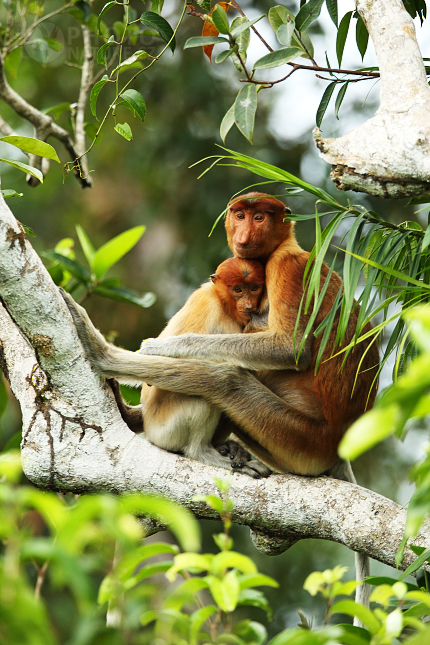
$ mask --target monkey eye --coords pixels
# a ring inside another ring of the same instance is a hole
[[[253,219],[257,221],[262,221],[264,218],[264,214],[259,212],[255,214]]]
[[[237,293],[242,293],[242,289],[238,286],[235,286],[233,289],[234,292]]]
[[[240,219],[244,219],[245,217],[244,213],[240,211],[236,212],[236,218]]]
[[[258,291],[260,289],[260,285],[252,285],[251,287],[251,291]]]

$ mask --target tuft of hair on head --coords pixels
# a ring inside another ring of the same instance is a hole
[[[263,266],[259,261],[237,258],[229,258],[220,264],[217,269],[215,274],[216,278],[220,280],[228,286],[244,283],[250,283],[265,284],[265,271]],[[212,282],[216,281],[212,279],[212,275],[211,278]]]
[[[292,212],[285,204],[275,197],[265,193],[255,192],[251,192],[246,194],[235,197],[229,203],[228,208],[234,211],[250,207],[259,209],[270,214],[287,214]]]

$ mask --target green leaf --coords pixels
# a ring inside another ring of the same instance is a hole
[[[225,43],[229,44],[228,40],[224,38],[215,36],[210,36],[206,37],[192,37],[187,40],[184,46],[184,49],[209,45],[221,43]]]
[[[124,124],[117,123],[114,127],[115,131],[117,132],[124,138],[128,141],[131,141],[133,137],[131,129],[127,122],[122,123]]]
[[[0,191],[2,192],[1,193],[5,199],[13,197],[22,197],[23,195],[23,193],[19,193],[17,192],[13,189],[4,189]]]
[[[382,409],[376,408],[360,417],[347,431],[340,443],[338,453],[342,458],[352,460],[381,441],[394,432],[396,424],[398,412],[398,408],[394,404]]]
[[[335,603],[331,609],[330,614],[341,613],[360,618],[359,619],[372,634],[375,634],[379,631],[380,625],[379,621],[374,616],[372,611],[362,605],[350,600],[346,600]]]
[[[255,115],[257,107],[257,90],[255,85],[247,83],[240,90],[237,96],[234,107],[234,112],[235,122],[240,132],[252,143]]]
[[[118,4],[115,0],[111,0],[104,5],[101,11],[98,16],[97,21],[97,31],[100,35],[101,33],[100,26],[101,20],[104,14],[112,7]]]
[[[123,61],[111,72],[111,76],[117,71],[121,71],[125,68],[128,68],[133,65],[138,61],[146,58],[150,55],[144,50],[137,50],[134,54]]]
[[[43,184],[43,175],[41,171],[28,165],[24,163],[3,158],[0,158],[0,162],[6,163],[16,168],[37,178]]]
[[[277,5],[277,6],[270,8],[268,16],[270,24],[275,32],[276,34],[282,24],[286,24],[289,20],[295,23],[295,17],[293,13],[283,5]]]
[[[430,555],[430,549],[426,549],[407,569],[403,572],[398,579],[398,582],[404,580],[407,576],[412,574],[416,571],[429,559]]]
[[[197,610],[192,613],[190,617],[191,621],[190,630],[190,637],[191,643],[197,643],[198,635],[202,626],[210,616],[217,612],[217,608],[213,605],[208,605]]]
[[[57,262],[68,271],[82,282],[86,284],[89,284],[91,280],[91,275],[87,268],[76,261],[72,259],[54,251],[47,251],[42,253],[42,255],[53,262]]]
[[[112,44],[116,44],[115,41],[113,34],[109,39],[107,43],[103,44],[97,52],[97,64],[99,65],[103,65],[107,70],[107,64],[106,55],[107,51]]]
[[[291,20],[286,23],[282,24],[279,28],[276,35],[279,43],[285,47],[292,47],[292,38],[294,33],[295,25],[294,21]]]
[[[421,248],[423,252],[429,245],[430,243],[430,224],[426,229]]]
[[[225,139],[229,131],[235,122],[234,110],[236,109],[234,103],[229,109],[223,118],[220,128],[220,135],[223,142],[225,144]]]
[[[337,0],[326,0],[326,4],[328,12],[332,20],[336,27],[338,26],[338,11]]]
[[[338,120],[339,118],[338,114],[340,107],[342,103],[348,87],[349,82],[345,82],[341,87],[336,98],[335,105],[335,115]]]
[[[197,4],[204,9],[204,10],[209,12],[211,7],[211,3],[210,0],[197,0]]]
[[[285,64],[294,59],[302,55],[303,50],[293,47],[289,47],[287,48],[278,50],[267,54],[255,62],[254,69],[264,69],[276,67]]]
[[[368,44],[369,34],[361,16],[359,16],[357,21],[356,28],[356,38],[357,46],[361,55],[362,59],[363,59],[367,49]]]
[[[97,82],[94,86],[91,91],[90,100],[90,107],[92,115],[97,118],[96,111],[96,107],[98,96],[101,90],[104,86],[109,80],[107,75],[104,75],[101,80]]]
[[[272,609],[263,593],[259,590],[250,588],[241,590],[239,597],[238,606],[250,606],[255,607],[261,609],[267,613],[268,620],[272,620]]]
[[[248,620],[244,620],[237,623],[236,624],[233,629],[233,633],[241,638],[243,643],[251,645],[262,645],[266,642],[267,636],[267,631],[263,625],[254,621]]]
[[[336,50],[339,67],[341,66],[342,59],[346,40],[353,11],[348,11],[343,17],[340,23],[337,35],[336,44]]]
[[[113,300],[139,306],[143,308],[148,308],[152,306],[156,300],[156,296],[153,292],[148,292],[141,295],[136,292],[129,289],[113,286],[106,286],[102,283],[94,289],[94,293]]]
[[[301,32],[306,30],[309,25],[319,17],[324,0],[309,0],[302,6],[295,19],[296,29]]]
[[[30,137],[18,136],[15,135],[11,136],[0,137],[0,141],[11,144],[20,149],[35,155],[53,160],[59,163],[59,159],[55,150],[51,145],[37,139]]]
[[[142,122],[145,118],[146,112],[146,104],[142,95],[137,91],[133,89],[128,89],[123,92],[120,95],[133,109],[141,119]]]
[[[216,64],[219,64],[223,62],[234,53],[234,49],[229,49],[222,52],[221,52],[216,56],[215,61]]]
[[[211,17],[215,26],[220,33],[227,35],[230,33],[230,26],[228,20],[227,14],[223,7],[219,4],[216,4],[211,14]]]
[[[0,370],[0,418],[4,413],[7,406],[8,400],[8,396],[5,383],[1,369]]]
[[[242,61],[246,64],[247,56],[247,51],[250,44],[250,30],[249,27],[236,36],[235,41],[238,54],[240,54]],[[238,26],[243,24],[247,21],[246,17],[240,16],[234,18],[231,24],[232,31],[234,31]],[[235,52],[231,57],[231,61],[238,71],[242,73],[243,69],[241,63]]]
[[[306,31],[300,33],[300,38],[302,42],[300,42],[296,36],[297,31],[292,37],[292,44],[293,46],[301,49],[301,56],[305,58],[309,58],[313,57],[314,53],[314,48],[312,43]]]
[[[56,120],[66,111],[70,111],[71,109],[71,104],[68,102],[63,102],[57,105],[56,105],[42,111],[46,114],[51,114]]]
[[[84,230],[80,225],[76,225],[76,230],[78,237],[80,243],[85,256],[88,263],[92,271],[93,269],[93,261],[96,251],[87,235]]]
[[[219,576],[225,568],[235,568],[243,573],[252,574],[256,574],[257,570],[256,566],[250,558],[234,551],[225,551],[215,555],[212,562],[212,573]]]
[[[254,19],[250,21],[247,20],[243,22],[239,25],[231,29],[231,35],[234,39],[244,31],[250,28],[251,26],[265,17],[265,13],[257,18]]]
[[[319,129],[323,118],[326,111],[332,95],[337,84],[337,82],[335,81],[329,84],[326,88],[324,92],[316,114],[316,124]]]
[[[252,573],[246,574],[239,576],[239,582],[241,590],[250,588],[258,586],[262,586],[279,587],[279,583],[271,577],[262,574],[258,573]]]
[[[142,24],[150,27],[156,30],[164,42],[169,45],[169,46],[173,54],[176,46],[176,42],[173,30],[168,22],[164,18],[157,14],[148,10],[141,15],[140,20]]]
[[[237,574],[234,570],[229,572],[220,580],[218,577],[211,575],[205,577],[214,600],[220,609],[225,612],[229,613],[235,610],[239,599],[239,593],[240,589]]]
[[[146,228],[145,226],[138,226],[124,232],[110,240],[95,252],[93,263],[93,270],[98,280],[101,280],[107,271],[115,264],[128,252],[135,246],[142,236]]]

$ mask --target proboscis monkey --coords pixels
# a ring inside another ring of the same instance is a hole
[[[317,374],[314,367],[322,339],[310,333],[299,356],[297,351],[309,318],[303,314],[296,324],[304,289],[304,271],[310,255],[296,243],[292,222],[283,220],[288,210],[280,200],[262,193],[249,193],[234,199],[230,204],[226,218],[228,245],[237,258],[258,260],[265,265],[267,295],[269,306],[267,330],[249,334],[218,334],[204,335],[193,333],[150,340],[143,343],[141,353],[135,354],[108,344],[81,310],[69,305],[88,358],[99,372],[106,376],[146,381],[168,390],[203,398],[221,409],[236,425],[235,432],[257,457],[278,471],[307,475],[333,474],[338,478],[351,480],[352,472],[339,462],[337,447],[348,426],[374,403],[379,360],[378,349],[369,339],[358,344],[349,354],[345,363],[343,355],[331,355],[352,341],[356,329],[359,307],[352,310],[342,346],[334,352],[338,318],[337,314]],[[317,328],[332,308],[341,285],[340,278],[334,271],[312,329]],[[330,271],[324,263],[321,268],[321,290]]]

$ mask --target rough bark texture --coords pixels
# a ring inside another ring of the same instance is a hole
[[[414,23],[404,7],[402,0],[356,0],[356,5],[374,43],[381,76],[380,108],[372,119],[338,139],[323,139],[318,128],[314,130],[315,140],[323,158],[333,166],[332,178],[339,189],[360,191],[384,197],[398,198],[408,196],[419,196],[430,192],[430,92],[421,53],[416,39]]]
[[[214,476],[225,477],[226,471],[205,466],[197,462],[160,450],[129,430],[122,420],[109,387],[92,371],[85,358],[66,306],[20,226],[2,199],[0,206],[0,363],[22,408],[23,428],[22,459],[25,473],[33,483],[43,488],[77,492],[108,491],[116,492],[145,491],[164,495],[189,507],[199,517],[216,517],[216,513],[201,502],[192,501],[195,494],[215,494]],[[338,542],[393,566],[395,554],[401,539],[405,520],[405,510],[397,504],[359,486],[326,478],[309,478],[278,474],[257,481],[240,474],[232,474],[230,494],[234,503],[233,520],[251,527],[255,545],[267,553],[280,553],[300,538],[322,538]],[[426,524],[415,543],[426,547],[430,541],[430,524]],[[415,557],[407,548],[403,567],[408,566]]]

